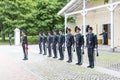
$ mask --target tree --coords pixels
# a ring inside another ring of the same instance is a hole
[[[4,36],[6,34],[10,34],[14,32],[12,31],[16,28],[25,29],[23,30],[27,31],[28,36],[29,35],[35,35],[39,33],[39,31],[45,31],[52,30],[58,28],[64,28],[64,18],[60,16],[57,15],[57,12],[68,2],[64,0],[0,0],[0,30],[2,35]]]
[[[108,0],[104,0],[104,3],[108,3],[110,1]],[[89,0],[92,1],[100,1],[98,0]]]
[[[40,29],[42,28],[43,30],[43,26],[45,30],[52,30],[58,28],[64,28],[64,18],[62,16],[58,16],[57,13],[63,6],[63,2],[59,1],[61,0],[56,1],[52,0],[51,1],[47,0],[40,0],[39,2],[38,0],[37,8],[39,12],[37,14],[37,23]]]

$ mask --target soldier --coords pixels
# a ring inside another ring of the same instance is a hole
[[[28,60],[28,42],[27,37],[25,33],[25,31],[21,31],[23,32],[21,33],[23,37],[22,38],[22,44],[24,55],[24,59],[22,60]]]
[[[63,34],[62,30],[59,30],[59,35],[60,33],[58,41],[58,47],[60,56],[59,60],[64,60],[63,48],[65,45],[64,46],[65,40],[65,36]]]
[[[43,34],[43,46],[44,54],[42,55],[47,55],[46,51],[46,47],[47,39],[45,32]]]
[[[47,43],[48,49],[48,53],[49,53],[48,57],[51,57],[52,55],[51,51],[52,43],[52,36],[50,30],[48,33]]]
[[[9,34],[9,38],[10,46],[12,45],[12,34]]]
[[[39,33],[39,40],[38,40],[40,52],[39,54],[42,54],[42,44],[43,38],[42,33]]]
[[[74,48],[74,37],[71,33],[71,29],[69,27],[67,30],[66,40],[66,44],[68,55],[68,61],[66,62],[71,63],[72,61],[72,45]]]
[[[89,27],[88,30],[88,34],[86,36],[86,45],[88,53],[89,64],[88,68],[94,68],[94,48],[97,48],[98,45],[97,40],[97,36],[93,33],[92,32],[93,28],[92,30],[92,27]]]
[[[82,65],[82,56],[81,47],[84,46],[84,38],[82,34],[80,32],[81,29],[78,27],[78,29],[77,27],[75,31],[76,33],[75,37],[76,43],[76,51],[77,55],[78,63],[75,64],[77,65]]]
[[[53,37],[53,41],[52,45],[53,43],[52,47],[53,45],[53,49],[54,57],[52,58],[57,58],[57,47],[56,49],[58,41],[58,37],[56,31],[53,31],[53,35],[54,33]]]
[[[103,45],[108,45],[108,34],[106,30],[104,28],[104,33],[103,31],[100,35],[104,36],[103,37]]]

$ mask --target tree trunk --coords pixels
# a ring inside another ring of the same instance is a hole
[[[5,41],[5,34],[2,34],[2,41]]]

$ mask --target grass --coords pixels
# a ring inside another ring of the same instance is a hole
[[[7,37],[6,36],[5,41],[2,41],[2,38],[0,36],[0,45],[8,45],[9,43],[9,38]]]
[[[102,55],[101,53],[99,57],[96,58],[99,60],[108,60],[112,62],[117,63],[119,62],[120,64],[120,54],[114,53],[116,54],[110,54],[102,53]]]
[[[9,41],[8,40],[4,41],[0,40],[0,45],[8,45],[9,43]]]

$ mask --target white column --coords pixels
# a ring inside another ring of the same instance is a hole
[[[115,39],[114,34],[114,10],[111,10],[111,47],[114,53],[114,46],[115,48],[114,43],[114,37]],[[111,7],[112,7],[112,6],[111,5]]]
[[[107,8],[110,10],[111,20],[111,48],[114,53],[115,49],[115,45],[114,44],[115,39],[114,35],[115,37],[114,32],[114,9],[115,9],[117,5],[114,6],[112,3],[112,0],[110,0],[111,5],[109,5],[111,6]]]
[[[83,0],[83,14],[82,12],[83,18],[83,28],[84,30],[83,31],[85,37],[86,35],[86,18],[85,5],[85,0]]]
[[[83,0],[83,12],[81,13],[83,17],[83,35],[84,33],[85,45],[86,43],[86,17],[87,11],[85,10],[86,2],[87,1]]]
[[[64,19],[65,19],[64,25],[65,23],[65,47],[66,45],[66,32],[67,24],[67,20],[68,16],[66,14]]]
[[[14,41],[15,45],[20,45],[20,31],[17,27],[14,31]]]

